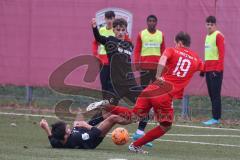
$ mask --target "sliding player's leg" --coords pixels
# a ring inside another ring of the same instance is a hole
[[[126,125],[130,124],[132,122],[128,119],[126,119],[118,115],[110,115],[110,116],[105,119],[105,120],[101,122],[97,128],[101,130],[102,134],[100,135],[104,137],[111,129],[115,124]]]
[[[120,99],[118,98],[119,97],[111,94],[110,95],[107,91],[105,94],[105,92],[102,94],[106,96],[103,96],[104,100],[97,102],[92,103],[88,106],[86,110],[88,111],[89,110],[93,110],[97,107],[98,107],[110,104],[115,105],[117,105]],[[96,126],[97,125],[105,119],[103,114],[101,113],[103,112],[97,112],[91,119],[88,123],[93,126]]]
[[[159,123],[159,126],[156,127],[146,133],[145,135],[134,142],[129,146],[129,150],[136,152],[138,152],[138,148],[139,149],[143,150],[140,148],[147,143],[152,141],[164,135],[171,127],[173,120],[174,114],[172,104],[172,97],[166,94],[167,95],[160,96],[156,98],[152,98],[151,101],[152,105],[153,105],[156,118],[156,119]]]
[[[96,148],[103,140],[106,135],[111,129],[115,124],[126,125],[130,123],[131,122],[127,120],[120,116],[116,115],[110,115],[100,123],[98,127],[92,127],[88,132],[90,138],[88,142],[89,148],[92,149]],[[86,123],[85,125],[87,125]]]

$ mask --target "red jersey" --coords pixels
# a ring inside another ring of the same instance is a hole
[[[155,69],[157,68],[157,64],[159,60],[160,56],[141,56],[142,44],[141,34],[139,33],[138,35],[136,44],[134,52],[134,63],[138,65],[139,64],[141,69]],[[162,35],[162,42],[160,46],[160,50],[161,54],[164,52],[165,48],[165,44],[164,35]]]
[[[170,94],[176,98],[182,98],[183,93],[184,89],[187,85],[195,72],[198,71],[202,71],[204,70],[204,66],[201,59],[200,59],[196,53],[187,48],[168,48],[164,51],[163,55],[167,56],[168,58],[166,64],[166,71],[162,74],[162,78],[166,81],[167,81],[173,84],[174,89],[173,90]]]
[[[220,33],[218,33],[216,37],[216,45],[218,49],[219,59],[220,60],[206,60],[205,63],[205,70],[206,72],[211,71],[223,71],[224,69],[224,51],[225,53],[224,44],[224,36]]]

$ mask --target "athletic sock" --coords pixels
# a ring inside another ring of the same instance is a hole
[[[104,120],[102,113],[98,113],[94,115],[91,119],[91,120],[88,121],[88,124],[92,126],[95,126],[100,123]]]
[[[156,127],[151,130],[145,134],[145,135],[134,142],[133,145],[137,147],[140,146],[140,147],[146,144],[147,143],[152,141],[162,136],[166,133],[159,125],[158,127]]]
[[[147,124],[147,121],[143,120],[141,121],[140,121],[138,126],[138,130],[140,130],[144,132],[145,129]]]

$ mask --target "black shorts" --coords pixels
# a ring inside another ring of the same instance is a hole
[[[90,137],[90,139],[89,140],[85,142],[84,147],[86,149],[94,149],[103,141],[104,137],[101,136],[101,132],[102,134],[101,130],[96,127],[92,127],[91,130],[88,131],[88,133]]]

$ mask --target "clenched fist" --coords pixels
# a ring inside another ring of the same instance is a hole
[[[92,18],[92,26],[93,28],[97,27],[96,18]]]

